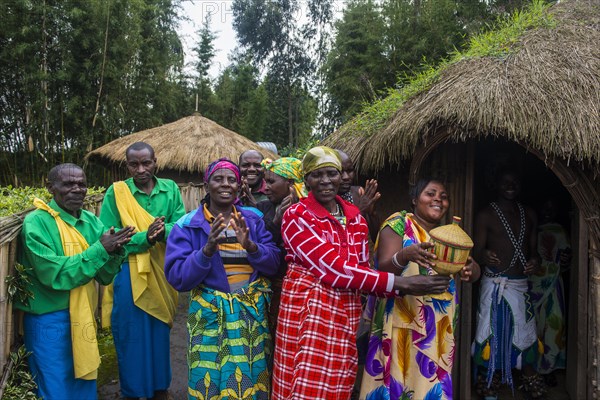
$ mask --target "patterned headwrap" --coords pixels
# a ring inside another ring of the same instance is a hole
[[[241,176],[239,168],[234,162],[226,158],[221,158],[212,162],[206,169],[204,175],[204,179],[205,183],[208,183],[213,173],[219,169],[226,169],[231,170],[235,174],[238,185],[241,183]]]
[[[341,172],[342,168],[342,163],[338,152],[335,150],[325,146],[317,146],[307,151],[302,161],[302,173],[304,176],[317,169],[325,167],[333,167]]]
[[[283,157],[273,161],[269,159],[264,159],[261,163],[264,169],[282,177],[286,179],[290,179],[294,181],[294,187],[299,198],[307,197],[307,192],[303,182],[303,177],[301,171],[301,162],[299,159],[291,157]]]

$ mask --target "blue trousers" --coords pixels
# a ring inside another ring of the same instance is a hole
[[[62,310],[40,315],[25,313],[24,318],[24,334],[25,348],[32,353],[27,361],[35,382],[38,386],[37,395],[45,400],[97,400],[97,393],[96,380],[74,379],[74,370],[69,310]]]
[[[129,267],[129,263],[124,263],[114,282],[114,301],[111,319],[112,331],[118,360],[121,395],[125,397],[153,397],[155,391],[166,390],[170,387],[172,375],[170,361],[170,326],[143,311],[134,304],[133,300]]]

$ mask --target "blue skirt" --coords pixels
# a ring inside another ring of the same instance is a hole
[[[112,331],[118,360],[121,397],[153,397],[156,391],[169,389],[172,377],[170,359],[170,326],[143,311],[134,304],[133,300],[129,267],[129,263],[124,263],[114,282],[114,296],[111,320]]]
[[[97,396],[96,380],[74,379],[74,371],[69,310],[63,310],[40,315],[25,313],[24,318],[24,335],[25,347],[31,354],[28,359],[29,366],[35,382],[38,386],[37,396],[47,400],[96,400]]]

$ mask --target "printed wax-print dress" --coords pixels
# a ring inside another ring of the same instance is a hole
[[[560,253],[570,247],[566,233],[563,227],[557,223],[548,223],[539,226],[538,241],[538,252],[542,258],[541,268],[539,272],[529,278],[531,286],[530,294],[534,307],[537,326],[537,336],[542,341],[544,350],[538,359],[537,370],[541,373],[548,373],[556,369],[564,369],[566,365],[566,337],[564,288],[560,265]]]
[[[188,350],[189,383],[188,394],[190,399],[214,400],[227,399],[268,399],[270,390],[270,375],[267,367],[272,351],[267,316],[270,289],[268,280],[260,278],[250,284],[231,293],[225,293],[202,286],[192,291],[187,324],[190,334]]]
[[[370,297],[365,312],[365,317],[371,319],[371,334],[361,389],[360,399],[370,400],[383,399],[428,399],[452,399],[452,383],[451,376],[455,347],[454,333],[457,303],[455,283],[452,278],[448,292],[433,296],[420,296],[402,295],[386,299]],[[384,223],[381,229],[388,226],[403,238],[403,247],[430,240],[428,233],[416,223],[411,214],[404,212],[392,214]],[[403,276],[435,274],[433,270],[421,267],[412,262],[404,269]]]

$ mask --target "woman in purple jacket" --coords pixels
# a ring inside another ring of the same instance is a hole
[[[272,348],[267,318],[270,293],[270,282],[262,276],[270,276],[276,273],[279,263],[279,251],[260,216],[255,211],[239,206],[237,196],[240,183],[240,172],[236,164],[227,159],[219,159],[211,164],[205,172],[204,177],[208,193],[200,207],[181,218],[172,229],[167,242],[165,273],[170,284],[179,291],[191,291],[188,321],[189,342],[188,347],[188,395],[189,399],[204,398],[245,398],[254,393],[253,399],[268,399],[270,390],[270,373],[268,369]]]

